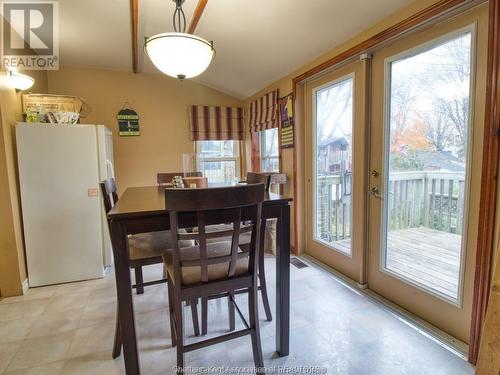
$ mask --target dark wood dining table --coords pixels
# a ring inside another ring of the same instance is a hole
[[[168,212],[165,208],[165,187],[149,186],[147,187],[133,187],[127,188],[116,204],[108,214],[113,248],[119,317],[122,337],[125,366],[127,374],[140,374],[140,368],[135,323],[127,236],[133,234],[167,230],[170,225]],[[277,219],[276,236],[276,350],[280,356],[287,356],[289,352],[290,279],[290,206],[291,198],[273,193],[265,193],[262,212],[263,218],[268,219]],[[207,193],[207,199],[211,199],[208,188]]]

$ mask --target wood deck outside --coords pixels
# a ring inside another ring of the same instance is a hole
[[[388,237],[387,268],[392,271],[425,287],[436,291],[454,299],[457,298],[460,265],[461,239],[459,235],[422,227],[390,231]],[[343,251],[350,248],[350,238],[331,243],[335,247]]]

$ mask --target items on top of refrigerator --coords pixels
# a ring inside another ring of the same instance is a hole
[[[46,115],[48,122],[52,123],[63,124],[74,124],[78,123],[79,119],[79,113],[73,112],[66,112],[61,111],[57,112],[47,112]]]
[[[23,114],[26,122],[56,123],[61,124],[75,124],[79,122],[80,117],[86,117],[90,111],[90,107],[80,98],[72,96],[60,95],[34,94],[25,94],[23,97]]]

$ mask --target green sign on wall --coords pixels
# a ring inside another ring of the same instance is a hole
[[[140,134],[139,121],[139,117],[136,111],[130,108],[123,108],[117,115],[119,127],[119,136],[139,136]]]

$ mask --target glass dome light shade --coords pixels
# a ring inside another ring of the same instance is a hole
[[[10,72],[9,77],[9,83],[11,87],[17,90],[26,90],[32,87],[35,82],[35,80],[31,77],[27,75],[13,72]]]
[[[185,79],[195,77],[202,73],[207,69],[215,55],[215,50],[210,42],[191,34],[181,33],[163,33],[151,37],[146,40],[144,48],[145,52],[157,68],[164,73],[174,78]]]

